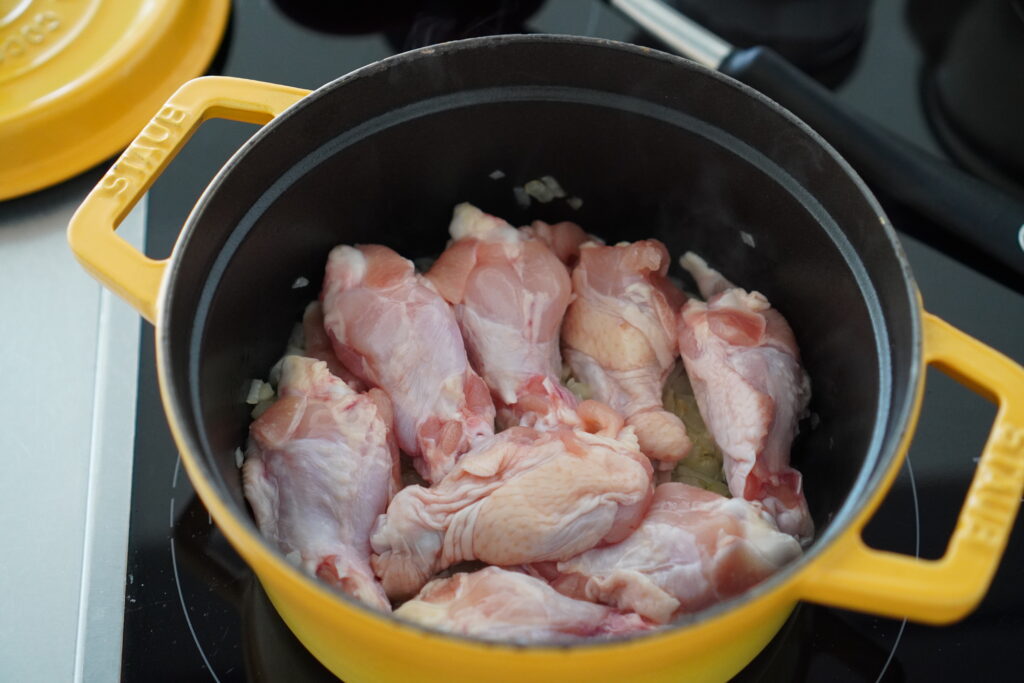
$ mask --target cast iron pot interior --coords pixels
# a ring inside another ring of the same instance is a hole
[[[786,316],[796,333],[812,383],[816,429],[806,420],[792,452],[818,529],[815,544],[801,562],[807,562],[841,531],[894,458],[917,381],[919,336],[916,294],[898,243],[876,203],[846,166],[806,127],[764,97],[726,78],[662,53],[606,41],[552,36],[501,36],[452,43],[384,60],[324,86],[260,131],[215,179],[188,221],[169,272],[159,338],[170,400],[178,406],[185,438],[207,477],[256,534],[242,494],[233,451],[245,443],[250,416],[244,397],[251,378],[266,377],[306,305],[318,292],[328,251],[337,244],[384,243],[408,257],[435,255],[444,248],[452,206],[467,200],[516,224],[572,219],[610,243],[656,236],[677,256],[692,248],[741,286],[759,290]],[[510,188],[549,173],[585,202],[577,212],[562,201],[520,209]],[[309,278],[309,287],[292,288],[299,277]],[[771,580],[751,593],[772,588]],[[497,168],[505,179],[488,177]]]

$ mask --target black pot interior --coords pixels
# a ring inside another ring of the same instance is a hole
[[[328,250],[339,243],[384,243],[409,257],[435,255],[444,247],[452,206],[467,200],[514,223],[571,219],[610,242],[656,236],[677,256],[692,248],[739,285],[763,291],[794,327],[812,383],[816,428],[805,422],[793,452],[793,462],[805,474],[805,491],[821,537],[835,531],[874,485],[896,450],[917,378],[918,310],[904,259],[882,213],[848,171],[808,130],[760,95],[681,60],[632,46],[575,38],[517,36],[477,39],[392,58],[326,85],[258,134],[225,168],[194,212],[176,253],[161,329],[166,378],[191,450],[241,517],[247,515],[233,452],[245,443],[250,409],[243,401],[251,378],[264,377],[281,352],[305,305],[317,295]],[[577,212],[562,201],[520,209],[511,187],[550,174],[584,203]],[[310,279],[308,288],[291,287],[299,276]]]

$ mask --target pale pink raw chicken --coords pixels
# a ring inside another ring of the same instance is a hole
[[[398,445],[411,457],[416,468],[427,481],[436,482],[451,470],[459,456],[477,441],[493,435],[495,410],[486,385],[469,365],[462,337],[450,306],[426,279],[415,272],[413,263],[388,248],[376,244],[357,247],[340,246],[330,251],[322,294],[325,326],[339,360],[357,377],[385,391],[393,402]]]
[[[648,459],[639,451],[629,429],[615,437],[570,429],[542,432],[524,427],[511,427],[466,454],[445,478],[430,488],[415,485],[404,488],[395,497],[370,536],[374,555],[370,559],[390,598],[413,596],[436,572],[462,561],[478,559],[490,564],[505,565],[567,559],[600,544],[619,542],[638,526],[653,494],[652,470]],[[616,433],[617,425],[606,431]]]
[[[569,267],[574,267],[578,260],[581,245],[588,241],[600,244],[604,244],[598,237],[586,234],[579,225],[568,221],[564,221],[556,224],[549,224],[540,220],[536,220],[529,226],[524,226],[521,230],[527,237],[539,240],[546,244],[559,259]]]
[[[325,329],[322,306],[319,301],[314,301],[307,306],[303,314],[302,326],[304,342],[304,351],[302,355],[318,360],[325,361],[331,373],[345,381],[348,386],[355,391],[365,391],[366,387],[364,383],[347,370],[335,354],[331,340]]]
[[[374,389],[365,394],[353,392],[342,380],[332,375],[324,362],[294,355],[284,358],[278,398],[250,427],[250,438],[242,471],[243,489],[262,535],[297,565],[369,605],[390,611],[389,603],[369,564],[369,532],[400,485],[397,448],[391,436],[391,406],[384,392]]]
[[[495,567],[490,567],[471,573],[460,573],[428,583],[417,596],[397,609],[394,614],[419,624],[462,635],[518,644],[577,641],[581,639],[620,636],[652,629],[653,625],[636,614],[624,613],[608,607],[570,598],[558,593],[542,580],[524,574]]]
[[[569,560],[557,563],[558,576],[551,585],[566,595],[610,605],[622,610],[633,611],[657,623],[664,623],[677,614],[696,611],[743,592],[758,583],[801,554],[800,544],[790,536],[781,532],[760,505],[736,498],[727,498],[715,493],[681,483],[666,483],[657,486],[651,506],[641,526],[627,538],[618,544],[591,550]]]
[[[806,410],[810,397],[810,380],[801,365],[797,345],[791,328],[762,294],[737,288],[693,253],[686,254],[681,260],[682,266],[692,273],[707,303],[691,299],[682,309],[679,327],[679,347],[702,416],[713,438],[723,453],[725,472],[731,494],[762,503],[775,519],[780,529],[806,544],[812,539],[814,528],[803,493],[801,474],[790,466],[790,447],[797,433],[797,423]]]
[[[471,363],[488,385],[498,408],[498,426],[520,425],[545,429],[578,422],[574,412],[577,401],[560,383],[561,363],[558,332],[571,297],[571,283],[566,267],[545,243],[527,234],[465,202],[455,207],[450,228],[452,242],[426,274],[443,297],[453,305]]]
[[[562,331],[563,353],[576,378],[590,388],[592,398],[606,403],[625,417],[628,425],[635,427],[641,449],[663,469],[669,469],[688,454],[691,444],[684,425],[678,416],[663,409],[662,388],[678,357],[676,336],[677,312],[685,300],[683,293],[666,278],[669,256],[665,246],[655,239],[614,246],[604,246],[588,243],[581,246],[579,262],[571,275],[576,298],[568,308]]]

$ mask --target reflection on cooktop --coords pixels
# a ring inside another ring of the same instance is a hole
[[[770,47],[826,85],[833,87],[841,83],[854,69],[865,38],[870,0],[713,0],[670,0],[669,4],[734,45],[741,47],[761,45]]]
[[[1024,89],[1020,78],[1024,65],[1024,0],[966,0],[935,2],[912,0],[908,3],[907,17],[914,35],[926,57],[922,71],[922,97],[932,128],[948,153],[963,167],[1024,199],[1024,127],[1020,126],[1019,113],[1024,107]]]
[[[525,21],[542,5],[542,0],[481,0],[470,3],[453,0],[388,0],[376,3],[326,2],[319,0],[275,0],[275,4],[290,19],[314,31],[337,34],[385,33],[396,52],[411,49],[430,44],[484,35],[523,32]]]

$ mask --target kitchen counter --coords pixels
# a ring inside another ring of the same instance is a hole
[[[42,193],[0,204],[0,319],[4,333],[0,343],[0,469],[0,549],[0,681],[112,680],[120,669],[120,629],[124,600],[124,576],[132,463],[140,317],[128,306],[100,286],[75,262],[64,235],[71,215],[100,176],[94,171]],[[146,202],[141,202],[125,221],[119,233],[134,244],[142,244]]]

